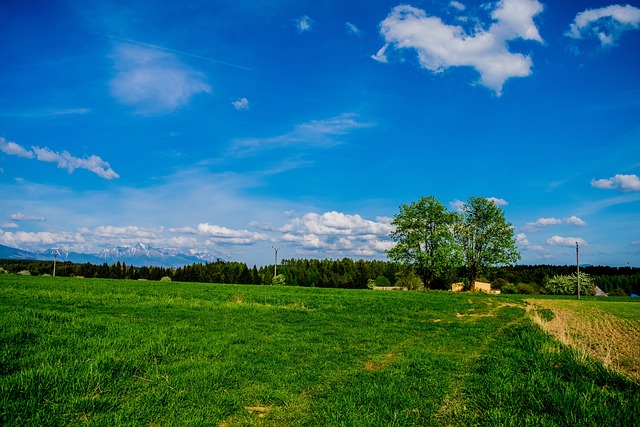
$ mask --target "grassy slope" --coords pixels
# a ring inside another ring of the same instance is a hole
[[[0,276],[0,423],[4,425],[200,425],[225,426],[248,425],[347,425],[351,426],[470,425],[637,425],[640,420],[640,387],[588,358],[581,357],[541,331],[525,314],[524,304],[504,298],[470,294],[351,291],[330,289],[286,288],[8,276]]]

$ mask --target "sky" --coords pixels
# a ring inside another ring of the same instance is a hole
[[[273,263],[276,246],[279,258],[386,259],[393,217],[401,206],[432,195],[453,212],[470,196],[494,199],[514,228],[522,264],[575,264],[575,245],[579,243],[581,264],[640,267],[640,2],[524,0],[470,1],[285,0],[119,1],[2,0],[0,10],[0,244],[30,250],[53,248],[89,253],[140,242],[152,247],[203,251],[251,266]]]

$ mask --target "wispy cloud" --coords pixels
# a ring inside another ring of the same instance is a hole
[[[356,115],[352,114],[343,114],[333,118],[321,120],[314,120],[297,125],[292,131],[278,136],[262,138],[244,138],[235,140],[232,144],[230,152],[236,155],[247,155],[262,150],[280,148],[288,146],[306,146],[325,147],[334,146],[340,143],[340,137],[346,135],[355,130],[371,126],[371,124],[359,121]]]
[[[135,109],[136,113],[144,115],[156,115],[168,113],[187,105],[193,96],[200,93],[211,93],[211,88],[206,82],[203,74],[182,64],[174,54],[154,48],[127,43],[117,45],[112,55],[116,72],[114,77],[111,81],[111,92],[118,101]]]
[[[90,113],[92,110],[88,108],[54,108],[50,109],[33,110],[23,111],[16,111],[10,112],[0,113],[0,116],[9,117],[34,118],[39,118],[52,117],[74,115],[82,115]]]
[[[532,62],[531,58],[522,54],[510,52],[507,42],[511,40],[520,39],[543,42],[533,18],[544,10],[542,4],[536,0],[500,0],[490,15],[495,22],[487,29],[477,29],[474,34],[469,34],[460,26],[447,25],[438,17],[428,16],[424,10],[406,5],[396,6],[380,25],[386,44],[373,58],[381,62],[388,62],[386,53],[388,45],[398,49],[412,49],[417,52],[420,65],[424,68],[437,74],[451,67],[466,66],[475,68],[480,74],[480,83],[500,95],[506,80],[516,77],[525,77],[531,74]],[[460,9],[461,4],[456,3],[451,5]]]
[[[345,25],[346,29],[349,34],[352,34],[361,37],[364,35],[363,31],[354,24],[350,22],[346,22]]]
[[[617,174],[613,177],[604,179],[595,180],[595,179],[592,180],[591,185],[596,188],[609,190],[610,189],[618,190],[623,191],[640,191],[640,177],[634,174]]]
[[[10,155],[31,159],[35,158],[40,161],[57,163],[58,167],[66,170],[71,174],[77,169],[85,169],[94,173],[103,178],[108,179],[119,178],[119,175],[110,167],[109,163],[101,159],[99,156],[93,155],[83,158],[74,157],[66,151],[60,152],[55,152],[46,147],[42,147],[33,146],[31,151],[26,149],[15,142],[9,142],[0,136],[0,151]]]
[[[640,9],[629,5],[611,5],[605,7],[593,9],[588,9],[577,14],[574,21],[570,26],[565,35],[574,39],[595,38],[599,40],[602,46],[613,45],[623,32],[640,29]]]
[[[46,220],[46,218],[41,216],[27,215],[24,214],[20,212],[16,212],[10,216],[11,219],[15,221],[37,221],[41,222]]]

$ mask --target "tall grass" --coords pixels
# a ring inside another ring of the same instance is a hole
[[[172,283],[10,276],[0,276],[0,422],[4,425],[26,425],[263,426],[558,425],[637,425],[640,418],[640,392],[638,385],[588,359],[578,359],[572,350],[542,332],[525,314],[524,303],[490,296],[433,292],[424,293]]]

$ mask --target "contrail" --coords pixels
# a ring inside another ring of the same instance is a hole
[[[214,59],[187,52],[172,49],[152,44],[134,40],[120,37],[108,34],[100,33],[96,33],[106,37],[118,40],[140,45],[157,49],[169,52],[192,57],[212,62],[245,70],[250,71],[254,71],[250,68]]]

